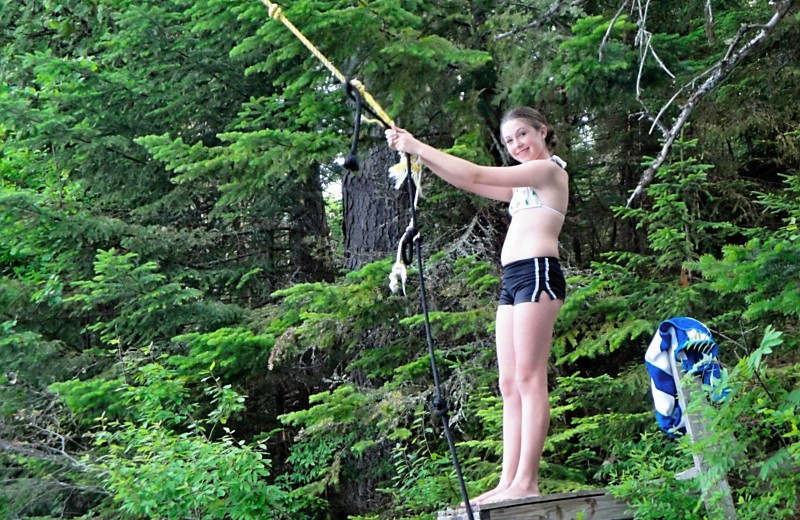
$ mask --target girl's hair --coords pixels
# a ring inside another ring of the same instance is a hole
[[[506,112],[501,121],[501,126],[505,123],[512,120],[519,119],[525,120],[534,128],[538,130],[543,126],[547,126],[547,132],[545,138],[545,143],[549,151],[553,152],[557,144],[557,137],[554,132],[548,124],[545,118],[541,113],[534,109],[529,107],[517,107]]]

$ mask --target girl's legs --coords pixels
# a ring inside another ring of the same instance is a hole
[[[471,502],[477,504],[507,489],[511,484],[516,474],[519,458],[521,439],[520,435],[521,421],[521,399],[515,383],[516,374],[513,331],[514,307],[510,305],[500,305],[497,310],[496,319],[496,342],[499,376],[499,385],[503,401],[503,454],[501,476],[499,483],[495,488],[471,499]]]
[[[563,302],[559,300],[550,300],[544,293],[538,302],[521,303],[513,306],[513,333],[515,381],[521,404],[521,417],[519,433],[520,443],[518,463],[513,480],[508,488],[489,497],[487,501],[492,502],[539,495],[538,470],[550,420],[550,412],[547,382],[547,364],[550,351],[555,320]]]

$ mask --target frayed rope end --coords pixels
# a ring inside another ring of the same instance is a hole
[[[405,283],[407,278],[407,273],[406,266],[401,262],[396,262],[393,266],[392,270],[389,276],[390,281],[389,286],[390,289],[393,294],[397,294],[402,287],[402,292],[405,297],[406,293]]]

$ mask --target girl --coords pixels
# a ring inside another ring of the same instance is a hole
[[[550,153],[557,141],[541,113],[527,106],[509,111],[501,121],[501,136],[509,154],[521,164],[507,167],[480,166],[445,153],[421,142],[404,129],[393,127],[385,132],[390,148],[420,157],[430,170],[455,187],[492,199],[508,202],[511,220],[502,249],[501,262],[503,267],[502,286],[496,317],[496,341],[499,375],[499,385],[503,403],[503,453],[501,477],[497,486],[471,501],[476,504],[500,501],[539,495],[538,470],[550,419],[547,367],[555,320],[565,298],[565,282],[558,258],[558,237],[564,222],[568,201],[568,175],[564,169],[565,163]]]

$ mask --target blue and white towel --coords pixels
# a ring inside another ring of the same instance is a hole
[[[653,338],[645,354],[645,363],[651,379],[651,387],[657,421],[662,430],[672,437],[686,432],[684,415],[678,400],[677,388],[670,364],[680,362],[681,369],[688,374],[701,375],[704,384],[714,386],[720,378],[721,371],[718,359],[718,346],[706,326],[693,318],[683,317],[674,317],[659,324],[658,331]],[[669,356],[670,346],[674,347],[675,359],[671,360]]]

